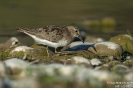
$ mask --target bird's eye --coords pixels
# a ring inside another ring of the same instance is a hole
[[[17,42],[15,42],[15,45],[19,43]]]
[[[74,32],[79,32],[77,30]]]

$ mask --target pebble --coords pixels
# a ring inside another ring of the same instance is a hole
[[[29,63],[24,61],[20,59],[14,58],[10,59],[4,61],[5,64],[8,69],[5,70],[8,70],[9,74],[11,72],[13,74],[21,74],[19,73],[23,72],[23,70],[27,68],[30,64]]]
[[[99,59],[95,58],[92,58],[94,59],[90,59],[92,60],[90,61],[93,66],[98,66],[102,64],[102,63]]]
[[[76,64],[83,63],[90,64],[90,61],[86,58],[79,56],[76,56],[72,57],[72,60],[74,60]]]

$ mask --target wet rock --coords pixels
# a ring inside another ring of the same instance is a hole
[[[94,53],[99,56],[113,56],[115,58],[120,59],[123,57],[121,56],[123,51],[122,50],[121,46],[113,42],[102,42],[94,44],[94,46],[88,48],[88,50]]]
[[[120,35],[112,37],[109,41],[117,43],[121,45],[124,51],[126,51],[132,54],[133,54],[133,40],[132,36],[125,34],[120,34]]]

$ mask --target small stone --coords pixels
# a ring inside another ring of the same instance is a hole
[[[98,66],[102,64],[102,63],[99,59],[95,58],[94,58],[90,61],[93,66]]]
[[[129,60],[129,59],[132,57],[128,56],[125,58]]]
[[[15,52],[20,52],[21,51],[26,52],[28,50],[34,49],[33,48],[26,46],[19,46],[15,48],[9,53],[11,54]]]
[[[6,66],[8,69],[7,69],[9,73],[11,72],[13,74],[19,74],[25,69],[29,66],[29,63],[26,62],[20,59],[14,58],[6,60],[4,62]]]
[[[77,64],[87,66],[87,67],[91,65],[90,61],[87,59],[83,57],[79,56],[74,56],[74,58],[73,56],[71,60],[73,64]]]

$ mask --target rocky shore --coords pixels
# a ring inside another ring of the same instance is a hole
[[[125,34],[121,34],[111,38],[108,40],[106,40],[102,38],[98,38],[91,36],[92,40],[86,38],[85,43],[82,43],[78,41],[73,42],[61,52],[57,54],[58,53],[55,54],[53,50],[49,46],[49,53],[50,53],[49,57],[45,46],[34,44],[32,46],[28,46],[24,44],[21,43],[16,37],[12,37],[4,43],[1,43],[0,46],[0,88],[55,88],[116,88],[116,86],[126,86],[122,88],[129,88],[133,87],[133,55],[132,57],[133,51],[133,37],[129,35]]]

